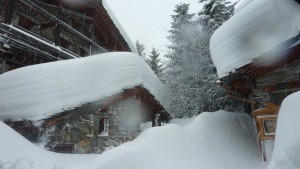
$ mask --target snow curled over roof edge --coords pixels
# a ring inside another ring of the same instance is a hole
[[[8,72],[0,75],[0,120],[9,119],[13,120],[34,118],[35,120],[42,119],[50,115],[74,108],[84,104],[98,100],[120,93],[125,89],[129,89],[141,85],[151,92],[162,105],[166,108],[164,101],[163,85],[159,79],[141,57],[135,54],[127,52],[112,52],[83,58],[60,61],[42,64],[25,67]]]
[[[223,77],[238,68],[252,61],[253,58],[261,56],[264,52],[272,51],[274,47],[282,42],[298,35],[300,31],[300,5],[293,0],[253,0],[245,6],[219,28],[212,36],[210,43],[210,49],[213,61],[217,69],[219,77]],[[267,59],[269,61],[275,60],[276,54]]]
[[[117,27],[124,38],[125,40],[128,44],[132,51],[132,52],[137,53],[137,51],[134,44],[133,44],[128,35],[121,25],[117,18],[114,14],[109,6],[106,1],[107,0],[103,0],[102,3],[104,7],[113,21],[116,26]]]

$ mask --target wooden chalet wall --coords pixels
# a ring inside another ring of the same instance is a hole
[[[67,3],[69,1],[57,0],[2,0],[0,6],[0,73],[17,68],[29,65],[54,61],[88,56],[109,51],[131,51],[129,45],[118,29],[100,1],[96,0],[88,0],[81,4]],[[5,67],[5,70],[1,71],[1,67]]]

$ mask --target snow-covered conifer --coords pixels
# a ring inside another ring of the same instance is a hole
[[[137,40],[135,44],[139,57],[140,55],[144,60],[146,55],[145,50],[145,46]]]
[[[163,65],[161,63],[161,59],[159,57],[160,53],[158,53],[158,51],[153,47],[151,52],[149,56],[149,59],[146,60],[148,64],[152,69],[157,76],[160,77],[161,74],[163,70],[163,66],[162,68]]]
[[[225,0],[199,0],[199,4],[200,2],[203,6],[203,9],[198,13],[200,21],[203,26],[208,26],[209,29],[211,33],[212,33],[227,20],[232,16],[234,8],[234,5],[237,3],[232,4],[229,2]]]
[[[170,59],[166,66],[166,70],[162,78],[169,90],[171,114],[175,117],[182,117],[195,115],[205,111],[214,111],[225,107],[226,101],[224,91],[215,84],[218,79],[213,62],[212,62],[209,50],[209,43],[211,35],[214,29],[220,26],[221,22],[216,22],[216,25],[205,25],[205,19],[204,21],[200,15],[200,18],[195,18],[194,15],[189,13],[189,4],[180,4],[175,7],[175,14],[171,16],[173,20],[171,30],[169,31],[170,35],[168,37],[171,43],[169,46],[169,51],[166,56]],[[219,8],[213,16],[219,16],[218,11],[224,11]],[[206,0],[202,0],[203,3]]]

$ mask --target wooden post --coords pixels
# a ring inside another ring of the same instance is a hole
[[[56,46],[60,46],[60,22],[58,21],[56,21],[55,34],[55,44]],[[62,17],[62,8],[60,7],[57,12],[56,18],[57,17],[59,19],[63,18]]]
[[[13,11],[15,4],[15,0],[4,0],[4,23],[9,24],[11,24],[12,20]]]
[[[89,28],[91,40],[94,41],[95,38],[94,37],[95,30],[94,32],[95,29],[94,22],[91,22],[91,24]],[[90,46],[90,55],[91,55],[95,54],[93,52],[93,47],[91,43]]]

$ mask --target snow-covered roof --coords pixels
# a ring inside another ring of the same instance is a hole
[[[103,0],[102,3],[107,12],[114,23],[115,25],[118,29],[129,46],[132,52],[137,53],[137,51],[134,44],[133,44],[128,35],[121,25],[117,18],[114,14],[109,6],[106,1],[107,0]]]
[[[17,69],[0,75],[0,120],[9,119],[13,120],[34,118],[35,119],[41,119],[53,114],[77,107],[84,104],[98,100],[120,93],[125,89],[129,89],[141,85],[152,93],[161,104],[164,105],[163,99],[163,86],[161,82],[141,57],[133,53],[125,52],[112,52],[83,58],[60,61],[30,66]]]
[[[245,5],[232,17],[219,28],[212,36],[210,44],[212,59],[217,69],[218,74],[220,78],[225,76],[236,69],[248,63],[252,62],[253,59],[260,56],[264,53],[274,50],[275,45],[278,52],[281,49],[277,45],[299,34],[300,30],[300,6],[295,0],[255,0],[249,1],[247,0]],[[265,60],[269,61],[275,60],[278,55],[274,54]]]

